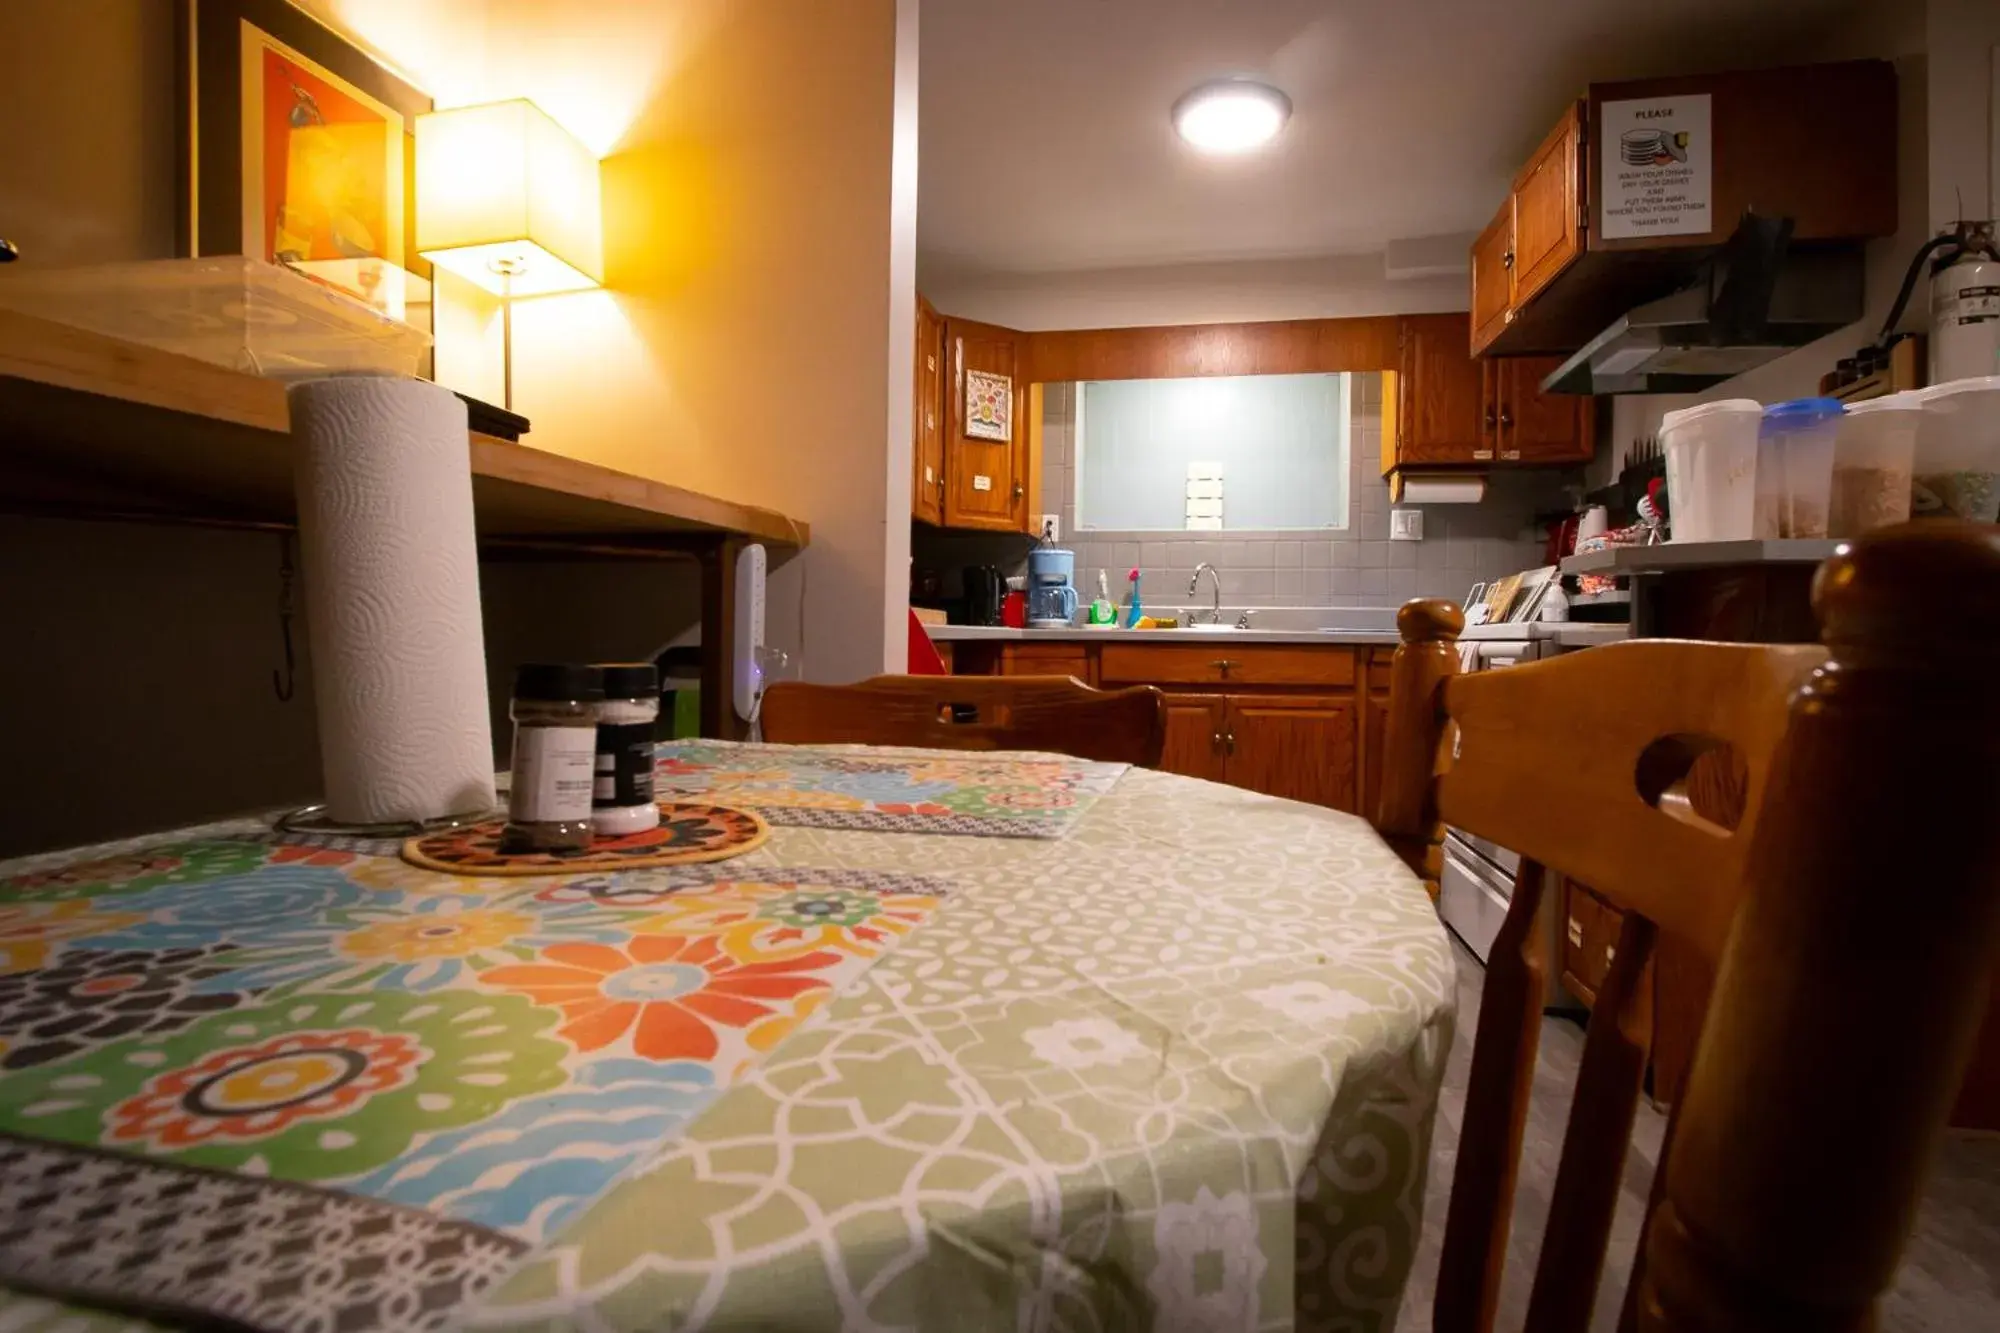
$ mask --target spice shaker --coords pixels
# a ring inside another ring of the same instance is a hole
[[[517,669],[510,712],[514,725],[508,822],[502,840],[503,851],[536,851],[587,849],[591,843],[598,706],[604,698],[603,673],[598,667],[564,664],[524,664]]]
[[[653,728],[659,713],[659,676],[654,663],[601,664],[604,699],[596,707],[595,780],[590,822],[598,836],[623,836],[652,829],[660,823],[653,782]]]

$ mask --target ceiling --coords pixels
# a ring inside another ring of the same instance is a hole
[[[1817,48],[1821,31],[1861,6],[1849,0],[1394,0],[922,0],[919,216],[920,277],[963,278],[1374,253],[1396,240],[1478,231],[1490,217],[1513,173],[1569,100],[1594,81],[1780,62]],[[1194,84],[1228,73],[1263,76],[1293,99],[1293,121],[1270,149],[1245,159],[1200,159],[1177,141],[1167,119],[1171,102]]]

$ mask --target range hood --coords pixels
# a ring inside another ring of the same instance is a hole
[[[1863,255],[1858,245],[1788,252],[1791,221],[1746,215],[1728,244],[1704,265],[1701,274],[1691,286],[1637,307],[1612,324],[1541,382],[1545,391],[1577,394],[1682,393],[1702,390],[1855,323],[1864,316]]]

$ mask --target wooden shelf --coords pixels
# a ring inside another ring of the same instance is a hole
[[[14,511],[283,528],[295,520],[289,424],[284,384],[103,335],[0,309],[0,497]],[[476,525],[483,542],[532,550],[633,557],[681,554],[722,537],[741,537],[788,549],[806,546],[809,526],[768,509],[732,502],[475,432],[470,437]]]

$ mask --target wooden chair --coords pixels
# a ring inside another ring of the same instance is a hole
[[[1165,735],[1165,696],[1151,685],[1103,692],[1067,676],[972,677],[880,676],[846,687],[787,682],[773,685],[764,696],[761,717],[764,737],[771,742],[807,744],[853,743],[969,750],[1024,750],[1062,753],[1081,758],[1156,767],[1160,759]]]
[[[1824,649],[1641,640],[1468,678],[1455,676],[1459,612],[1447,602],[1411,602],[1400,612],[1378,825],[1414,868],[1434,875],[1443,822],[1489,837],[1524,856],[1513,899],[1487,968],[1434,1308],[1438,1333],[1489,1330],[1495,1314],[1541,1017],[1542,935],[1533,926],[1547,867],[1587,885],[1626,913],[1613,964],[1592,1013],[1526,1320],[1534,1333],[1582,1333],[1591,1317],[1647,1054],[1648,1024],[1640,981],[1658,931],[1678,937],[1718,966],[1717,984],[1683,1097],[1674,1108],[1620,1322],[1622,1330],[1867,1330],[1907,1239],[1925,1170],[1980,1021],[2000,912],[2000,544],[1995,529],[1939,522],[1872,533],[1821,567],[1813,593]],[[1743,816],[1732,830],[1690,809],[1686,777],[1726,745],[1736,752]]]

